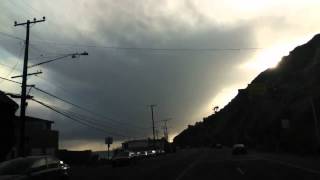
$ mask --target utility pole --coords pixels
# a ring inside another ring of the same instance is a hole
[[[164,124],[163,126],[164,134],[165,139],[168,141],[168,133],[167,122],[172,119],[170,118],[161,120]]]
[[[159,132],[158,129],[155,130],[156,134],[156,139],[159,139],[159,135],[158,137]]]
[[[21,23],[14,22],[14,26],[19,26],[26,25],[26,34],[25,47],[24,62],[23,66],[22,85],[21,95],[20,114],[20,119],[21,123],[20,132],[20,137],[19,152],[19,156],[24,156],[26,155],[25,150],[25,131],[26,115],[25,117],[26,111],[26,94],[28,70],[28,58],[29,42],[30,24],[34,24],[45,21],[45,17],[44,16],[42,20],[38,20],[35,18],[34,17],[33,21],[27,20],[27,22]]]
[[[154,107],[156,107],[156,105],[154,104],[150,104],[152,105],[149,105],[151,110],[152,122],[153,137],[153,144],[155,144],[155,138],[156,140],[155,134],[155,130],[154,115]]]

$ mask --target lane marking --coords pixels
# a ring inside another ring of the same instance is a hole
[[[242,175],[244,175],[245,174],[243,170],[239,167],[236,168],[238,172]]]
[[[183,178],[183,175],[184,177],[186,173],[190,170],[198,163],[200,158],[197,160],[196,160],[193,162],[186,168],[182,171],[176,179],[177,180],[179,180]]]
[[[320,171],[313,169],[304,167],[290,163],[285,162],[278,160],[269,159],[265,158],[260,158],[260,159],[273,162],[286,166],[287,166],[298,169],[306,171],[310,173],[319,174],[320,174]]]
[[[181,172],[175,180],[181,180],[187,173],[188,172],[193,168],[202,160],[206,157],[205,156],[209,155],[206,153],[208,153],[207,151],[202,153],[205,153],[197,159],[195,160]]]
[[[283,161],[279,160],[270,159],[266,157],[260,156],[256,156],[256,155],[254,156],[249,158],[237,159],[238,160],[233,159],[233,161],[252,161],[261,160],[268,161],[280,164],[284,166],[287,166],[293,168],[302,170],[307,172],[316,174],[320,174],[320,171],[318,170],[313,169],[304,167],[303,166],[299,166],[299,165]]]

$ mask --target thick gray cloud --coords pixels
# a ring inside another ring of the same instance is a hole
[[[38,4],[33,4],[38,10],[31,10],[31,15],[38,15],[42,13],[47,16],[47,22],[43,24],[38,24],[32,27],[30,57],[37,57],[41,54],[48,55],[88,51],[89,56],[78,59],[69,59],[45,65],[41,68],[45,73],[42,79],[34,77],[29,80],[30,83],[36,83],[38,87],[46,90],[109,118],[95,117],[110,134],[104,134],[97,132],[93,129],[85,127],[37,105],[31,103],[28,113],[34,115],[54,120],[56,129],[60,130],[60,135],[62,147],[75,147],[72,145],[68,146],[68,142],[79,140],[85,142],[102,142],[105,136],[119,134],[134,138],[151,137],[151,125],[149,104],[157,104],[155,115],[157,121],[170,117],[174,119],[168,124],[171,135],[179,132],[189,124],[199,121],[207,110],[213,107],[207,106],[212,100],[223,88],[242,82],[247,82],[253,77],[237,67],[252,57],[255,51],[184,51],[129,49],[125,50],[106,48],[106,46],[125,47],[141,47],[165,49],[176,48],[198,49],[203,48],[240,48],[257,47],[257,24],[264,25],[259,20],[247,21],[240,21],[236,23],[223,23],[217,18],[211,18],[204,13],[191,1],[186,1],[176,8],[171,8],[170,1],[142,1],[138,3],[134,1],[96,1],[92,2],[82,1],[73,6],[71,1],[59,1],[54,5],[46,0]],[[86,119],[92,121],[94,117],[85,112],[52,99],[33,90],[35,96],[62,109],[79,113],[90,117]],[[17,12],[8,6],[7,12],[0,19],[2,24],[11,25],[14,17],[21,21],[21,12]],[[0,43],[2,49],[16,56],[18,45],[9,45],[6,39],[5,43]],[[9,31],[20,37],[24,37],[24,29],[14,30],[6,28],[0,28],[0,30]],[[287,21],[282,18],[275,18],[272,27]],[[30,63],[40,62],[43,58],[30,60]],[[129,138],[116,136],[116,140],[123,140]],[[161,123],[157,122],[157,128],[161,131]],[[63,4],[66,8],[57,8]]]
[[[118,8],[111,11],[104,10],[105,5],[97,6],[96,12],[92,12],[90,33],[81,31],[73,28],[57,37],[51,37],[42,32],[39,23],[37,30],[49,40],[60,39],[59,43],[89,45],[98,45],[99,47],[81,47],[57,45],[38,41],[32,41],[34,56],[48,52],[70,52],[86,50],[90,55],[75,61],[66,61],[49,64],[43,67],[53,75],[48,77],[50,82],[58,86],[54,89],[48,86],[42,86],[42,88],[55,93],[91,110],[113,118],[118,122],[103,119],[107,131],[131,137],[150,137],[151,133],[150,111],[146,105],[154,103],[158,105],[155,114],[157,120],[173,117],[170,123],[170,132],[177,132],[183,128],[189,123],[193,123],[193,115],[227,83],[235,81],[236,70],[234,64],[243,62],[248,56],[246,52],[210,51],[166,51],[138,50],[114,50],[99,46],[110,45],[125,47],[172,48],[221,48],[254,47],[253,33],[248,25],[238,25],[230,27],[222,27],[217,23],[206,18],[189,4],[184,10],[189,12],[182,12],[194,19],[191,25],[178,16],[170,16],[162,12],[149,12],[143,3],[125,3],[121,5],[114,3],[112,8]],[[74,123],[67,119],[63,119],[51,112],[51,119],[56,120],[56,127],[60,132],[62,141],[66,140],[87,139],[96,139],[100,141],[104,135],[93,130]],[[32,38],[41,40],[35,32]],[[161,123],[157,121],[157,127],[161,130]],[[40,109],[40,114],[45,114],[44,109]],[[159,3],[153,3],[152,8]],[[29,110],[31,114],[36,110]],[[123,6],[132,7],[123,9]],[[73,108],[70,110],[80,112]],[[50,21],[50,17],[46,18]]]
[[[214,96],[227,82],[231,83],[235,78],[236,71],[234,64],[243,62],[249,54],[241,52],[223,52],[191,51],[183,52],[137,50],[133,51],[112,50],[101,48],[87,48],[91,56],[82,58],[77,63],[58,63],[50,65],[50,69],[58,72],[61,76],[53,77],[52,81],[57,82],[64,87],[70,87],[70,81],[76,81],[80,84],[73,89],[74,94],[69,95],[69,98],[96,111],[122,120],[124,124],[136,124],[140,127],[151,127],[149,110],[145,105],[153,103],[158,104],[156,116],[158,120],[169,117],[175,118],[170,125],[172,131],[176,131],[191,121],[190,116],[210,98]],[[126,21],[114,22],[114,27],[105,27],[102,19],[95,28],[96,34],[90,34],[78,43],[85,44],[90,44],[90,36],[111,36],[112,42],[118,46],[131,47],[176,48],[194,48],[249,47],[254,46],[250,27],[241,25],[223,30],[217,25],[212,24],[204,26],[200,23],[198,28],[179,25],[175,26],[178,22],[173,19],[168,19],[157,22],[159,27],[165,27],[170,24],[168,29],[164,28],[158,33],[149,28],[147,20],[143,24],[144,29],[135,27],[143,20],[133,20],[127,16]],[[138,133],[120,125],[119,129],[122,134],[128,133],[132,136],[150,135],[151,129]],[[77,133],[85,138],[89,135],[83,133],[83,129],[79,129]],[[80,137],[71,132],[68,136],[74,138]],[[147,19],[149,15],[139,17]],[[68,77],[69,81],[64,81],[64,77]]]

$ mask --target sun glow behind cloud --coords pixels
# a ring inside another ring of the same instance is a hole
[[[250,74],[250,76],[254,78],[258,74],[269,68],[277,68],[278,63],[281,61],[282,57],[287,55],[297,46],[306,43],[311,37],[312,39],[313,34],[311,35],[304,36],[297,39],[280,43],[274,45],[269,48],[262,49],[255,53],[251,59],[242,64],[238,65],[238,68],[242,70],[245,73]],[[203,113],[204,115],[208,115],[212,114],[212,108],[215,106],[219,106],[220,109],[227,105],[238,93],[238,89],[244,88],[251,82],[243,82],[245,83],[234,84],[222,89],[218,94],[214,96],[213,100],[204,108]]]
[[[25,21],[24,13],[29,18],[46,16],[47,20],[44,24],[34,26],[32,30],[31,42],[37,44],[34,40],[43,38],[44,40],[79,44],[99,44],[131,46],[152,46],[180,48],[190,44],[190,47],[211,48],[244,48],[251,45],[262,49],[257,51],[241,52],[234,56],[230,56],[229,52],[220,58],[209,57],[213,60],[204,67],[199,68],[200,72],[195,69],[206,58],[199,53],[195,59],[195,63],[191,62],[192,68],[181,71],[186,76],[192,72],[194,76],[198,73],[201,78],[185,81],[186,84],[194,84],[201,81],[198,85],[202,87],[192,91],[187,97],[188,101],[182,101],[169,108],[177,114],[171,113],[178,120],[170,124],[175,128],[170,130],[171,138],[189,123],[193,123],[212,113],[213,106],[223,107],[237,94],[237,90],[244,87],[258,74],[265,69],[276,66],[282,56],[286,55],[297,45],[304,43],[314,35],[320,28],[318,21],[319,17],[318,8],[320,4],[320,0],[307,0],[303,1],[293,0],[274,1],[266,0],[248,0],[244,1],[234,0],[216,1],[212,0],[192,1],[187,0],[141,1],[125,1],[79,0],[76,4],[72,1],[58,0],[53,2],[48,0],[38,1],[32,0],[28,3],[31,8],[16,0],[12,0],[19,6],[15,7],[9,0],[2,4],[7,4],[0,13],[1,31],[9,32],[20,37],[24,37],[24,29],[11,27],[14,20]],[[84,77],[73,79],[71,75],[77,72],[67,73],[61,70],[56,72],[60,63],[53,64],[44,69],[41,77],[47,76],[48,81],[39,81],[35,78],[30,78],[30,82],[55,94],[71,100],[78,100],[79,93],[84,97],[93,94],[99,94],[99,98],[92,95],[92,99],[98,103],[93,105],[116,107],[112,100],[111,96],[116,97],[120,91],[107,91],[110,95],[99,92],[89,93],[91,82],[95,81],[94,76],[106,78],[106,82],[114,83],[111,87],[103,86],[98,86],[102,89],[110,89],[121,85],[119,80],[130,79],[126,84],[136,87],[128,76],[135,76],[139,70],[149,74],[147,70],[138,69],[153,60],[145,61],[144,56],[131,54],[127,55],[121,51],[109,51],[105,53],[92,49],[88,49],[90,61],[98,65],[94,66],[81,60],[77,64],[65,62],[65,67],[70,67],[71,64],[81,70],[81,64],[89,67],[87,75],[93,79]],[[97,149],[104,149],[103,142],[86,146],[89,142],[83,141],[76,142],[72,148],[77,149],[85,149],[89,147]],[[156,58],[160,55],[169,59],[171,64],[177,62],[181,54],[168,52],[166,56],[155,51],[152,57]],[[114,53],[125,58],[117,58],[117,63],[121,62],[121,69],[112,61],[95,61],[95,56],[101,59],[114,59],[115,57],[105,55]],[[67,51],[80,50],[75,48],[55,47],[44,49],[60,53]],[[177,71],[187,66],[185,62],[178,66],[165,66],[157,73],[161,74],[172,67]],[[0,87],[20,92],[20,88],[4,81]],[[34,115],[36,111],[48,114],[48,111],[31,103],[30,110]],[[171,79],[159,78],[160,82],[174,80],[178,81],[174,85],[184,82],[177,78],[178,73],[168,71],[175,77]],[[224,67],[225,72],[218,74],[221,64],[225,64],[230,58],[233,62]],[[181,94],[191,88],[185,85],[181,90],[177,85],[174,90]],[[112,67],[112,73],[98,71],[99,67]],[[56,124],[62,135],[65,133],[61,122],[57,121]],[[187,110],[179,111],[179,107],[183,107],[188,103],[192,104]],[[133,88],[132,94],[143,92],[147,96],[149,90],[137,91]],[[0,67],[1,74],[5,76],[9,72]],[[237,39],[244,41],[248,40],[248,44],[237,43]],[[10,66],[14,65],[15,59],[10,59],[10,63],[6,61]],[[125,69],[128,75],[120,75],[116,72],[123,72]],[[250,54],[243,59],[239,56],[245,53]],[[219,38],[213,38],[212,42],[205,40],[217,36],[218,33]],[[114,79],[107,81],[110,75],[114,75]],[[239,35],[231,38],[228,37],[239,32]],[[135,104],[126,108],[134,110]],[[153,84],[141,84],[151,88]],[[131,101],[133,97],[129,95],[125,97]],[[100,100],[105,98],[107,103],[101,103]],[[145,76],[136,76],[139,81]],[[62,143],[63,147],[68,148],[67,143]],[[159,68],[166,61],[160,61]],[[134,60],[135,64],[131,66],[130,62]],[[131,104],[123,100],[122,104]],[[76,23],[81,16],[81,23]],[[87,102],[79,105],[88,106]],[[5,58],[0,56],[1,63]],[[76,133],[71,137],[79,137]],[[134,67],[138,71],[131,71]],[[210,77],[204,81],[203,77]],[[244,28],[237,29],[238,25]],[[223,33],[230,30],[232,33]],[[1,42],[6,47],[7,43]],[[172,36],[176,31],[180,32]],[[146,78],[144,82],[150,82]],[[78,103],[84,103],[80,99]],[[65,88],[71,92],[64,91]],[[113,101],[118,103],[119,99]],[[39,43],[39,48],[43,44]],[[18,71],[14,75],[22,72]],[[192,40],[188,41],[189,36]]]

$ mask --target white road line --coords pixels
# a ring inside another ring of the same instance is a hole
[[[179,180],[183,178],[183,175],[184,177],[186,173],[190,170],[198,163],[199,159],[197,160],[192,163],[186,168],[182,171],[176,179],[177,180]]]
[[[278,160],[269,159],[265,158],[261,158],[259,159],[273,162],[286,166],[287,166],[298,169],[306,171],[310,173],[319,174],[320,174],[320,171],[317,170],[304,167],[290,163],[285,162]]]
[[[243,170],[239,167],[236,168],[239,173],[243,175],[245,174]]]

